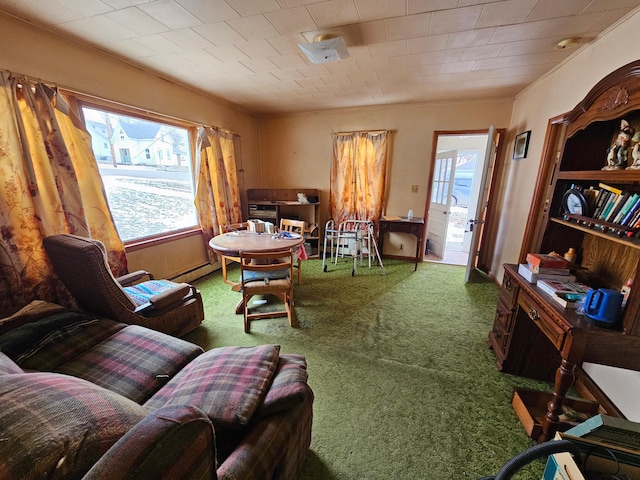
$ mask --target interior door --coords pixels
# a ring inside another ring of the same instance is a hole
[[[471,231],[471,240],[465,277],[465,282],[469,282],[472,272],[476,267],[479,250],[480,233],[485,219],[488,196],[491,182],[491,176],[490,172],[495,161],[497,142],[495,127],[491,125],[489,128],[486,149],[481,171],[480,188],[478,192],[478,197],[475,203],[476,207],[475,217],[468,220],[468,227]]]
[[[455,168],[457,156],[457,150],[437,152],[435,160],[432,184],[431,199],[429,206],[427,236],[429,245],[429,249],[432,253],[440,258],[444,256],[448,223],[451,204],[452,190],[455,172]]]

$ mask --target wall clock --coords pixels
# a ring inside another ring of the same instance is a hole
[[[588,209],[588,205],[584,196],[580,190],[573,188],[566,191],[563,197],[562,202],[562,209],[565,214],[569,214],[585,216],[589,215]]]

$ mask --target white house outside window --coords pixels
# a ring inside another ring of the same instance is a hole
[[[83,106],[86,127],[92,137],[92,148],[96,157],[112,215],[119,234],[124,242],[162,235],[197,226],[197,218],[194,203],[193,181],[191,171],[191,151],[188,132],[186,128]],[[176,153],[173,157],[162,158],[163,151]],[[158,152],[159,159],[152,158],[151,151]],[[178,163],[178,157],[187,160]],[[123,159],[122,152],[127,152]]]

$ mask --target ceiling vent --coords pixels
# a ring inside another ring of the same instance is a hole
[[[343,37],[330,34],[322,34],[314,36],[313,42],[298,45],[303,52],[311,62],[317,64],[335,62],[350,57],[349,53],[346,47]]]

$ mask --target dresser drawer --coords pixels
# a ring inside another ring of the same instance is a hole
[[[513,308],[515,299],[517,296],[519,288],[518,283],[514,279],[510,272],[505,270],[503,279],[502,283],[500,287],[500,296],[505,299],[506,304],[511,308]]]
[[[518,298],[518,302],[521,308],[524,312],[554,345],[559,351],[561,350],[567,333],[544,312],[542,310],[532,298],[524,292],[521,292]]]

